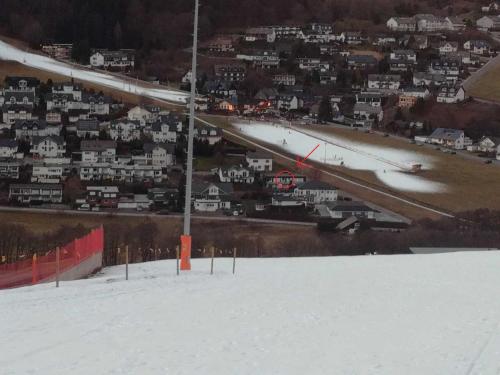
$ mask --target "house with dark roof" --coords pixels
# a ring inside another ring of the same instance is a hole
[[[192,198],[195,211],[206,212],[214,212],[223,209],[231,209],[231,199],[233,191],[233,187],[231,183],[215,183],[199,181],[194,181],[192,188]]]
[[[28,204],[36,202],[43,203],[62,203],[63,193],[63,187],[59,184],[11,184],[9,188],[9,201],[16,201],[20,203]]]
[[[293,196],[302,199],[309,204],[319,204],[319,203],[336,201],[338,198],[338,188],[325,182],[320,181],[316,180],[310,180],[297,185],[293,192]]]
[[[48,125],[45,120],[16,120],[13,127],[15,134],[16,139],[29,139],[33,137],[43,137],[51,135],[55,136],[59,136],[61,129],[61,125]]]
[[[40,85],[40,81],[35,77],[13,76],[7,76],[5,79],[5,83],[6,87],[12,90],[33,91]]]
[[[31,143],[30,152],[34,158],[59,158],[63,157],[66,151],[66,142],[64,138],[59,136],[48,135],[50,136],[36,137],[31,137]]]
[[[95,119],[87,119],[83,120],[78,120],[76,123],[76,133],[79,138],[95,138],[99,137],[100,129],[100,122]]]
[[[427,139],[428,143],[439,145],[452,148],[457,150],[461,150],[472,144],[470,138],[466,137],[463,130],[455,129],[441,128],[437,128]]]
[[[375,215],[380,212],[379,211],[370,207],[363,202],[357,201],[337,201],[333,202],[325,203],[330,216],[334,219],[346,219],[354,216],[359,219],[375,219]]]
[[[82,163],[114,163],[116,156],[116,149],[117,145],[115,141],[105,140],[83,140],[80,146],[82,154]]]
[[[6,139],[2,138],[1,140],[0,138],[0,158],[4,159],[8,159],[15,158],[16,155],[18,151],[18,142],[14,139]]]

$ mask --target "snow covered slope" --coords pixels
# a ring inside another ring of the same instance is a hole
[[[375,256],[351,258],[323,258],[239,260],[236,275],[231,275],[231,261],[216,259],[214,276],[209,275],[209,261],[195,259],[192,273],[175,276],[175,262],[168,261],[131,265],[129,282],[124,281],[124,267],[109,268],[95,279],[63,283],[58,290],[51,284],[0,292],[0,374],[278,374],[486,374],[499,374],[500,367],[500,252],[458,253],[441,255]]]
[[[0,60],[15,61],[28,66],[46,71],[51,72],[81,80],[96,83],[111,88],[140,95],[172,102],[185,104],[190,94],[181,91],[156,88],[145,87],[128,82],[113,75],[90,70],[57,61],[49,57],[27,52],[11,45],[3,41],[0,41]]]

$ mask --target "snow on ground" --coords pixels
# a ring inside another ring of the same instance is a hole
[[[112,75],[82,68],[72,65],[57,61],[49,57],[27,52],[2,41],[0,41],[0,60],[16,61],[27,66],[51,72],[81,80],[97,83],[108,87],[122,91],[164,100],[176,103],[180,103],[184,104],[190,95],[180,91],[163,89],[149,88],[134,84]]]
[[[214,276],[209,276],[209,260],[194,260],[192,272],[175,276],[175,260],[131,265],[129,282],[124,281],[124,266],[110,268],[94,279],[63,283],[58,290],[51,284],[0,291],[0,374],[7,374],[257,374],[353,374],[416,375],[499,374],[500,368],[500,252],[452,253],[454,254],[280,259],[252,259],[238,260],[236,276],[231,274],[231,260],[216,259]]]
[[[317,144],[321,146],[310,156],[311,160],[332,165],[339,165],[343,162],[346,168],[358,170],[366,170],[374,172],[378,179],[388,186],[397,190],[424,193],[437,193],[446,191],[446,185],[428,180],[422,177],[406,172],[413,163],[422,164],[422,169],[433,169],[433,159],[420,153],[383,147],[378,147],[354,142],[335,136],[307,129],[295,130],[278,124],[259,122],[240,121],[233,124],[244,134],[253,138],[273,144],[289,152],[294,153],[302,157],[306,156]]]

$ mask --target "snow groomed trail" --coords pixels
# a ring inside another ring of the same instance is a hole
[[[135,374],[300,375],[304,374],[437,375],[497,375],[500,368],[500,299],[497,294],[500,283],[500,251],[430,255],[376,256],[320,258],[237,259],[236,275],[232,275],[232,259],[215,259],[215,275],[210,276],[210,260],[194,259],[192,273],[175,276],[175,260],[130,265],[130,281],[124,281],[124,266],[109,268],[93,279],[62,283],[58,289],[52,284],[0,291],[0,342],[2,363],[0,374]]]
[[[189,97],[189,94],[184,92],[170,89],[154,88],[143,86],[107,73],[87,69],[81,66],[58,61],[46,56],[36,54],[24,51],[5,42],[0,40],[0,60],[13,61],[20,63],[27,66],[69,77],[102,85],[106,87],[141,96],[164,100],[173,103],[184,105]]]

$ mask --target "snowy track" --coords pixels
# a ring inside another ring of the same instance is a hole
[[[345,374],[364,375],[498,375],[500,352],[500,300],[498,296],[500,252],[423,255],[280,259],[238,259],[236,276],[231,274],[232,260],[215,259],[215,275],[209,275],[210,260],[193,260],[193,272],[175,277],[175,260],[131,265],[129,282],[124,281],[124,266],[105,269],[103,274],[93,279],[62,283],[58,290],[51,284],[0,291],[0,320],[1,374],[76,374],[106,374],[303,375]]]
[[[141,96],[164,100],[170,102],[184,105],[190,95],[181,91],[157,88],[151,88],[132,83],[130,80],[126,80],[114,75],[86,69],[80,66],[70,64],[61,62],[48,57],[24,51],[5,42],[0,40],[0,60],[15,61],[24,65],[38,69],[81,80],[99,84],[106,87]]]

